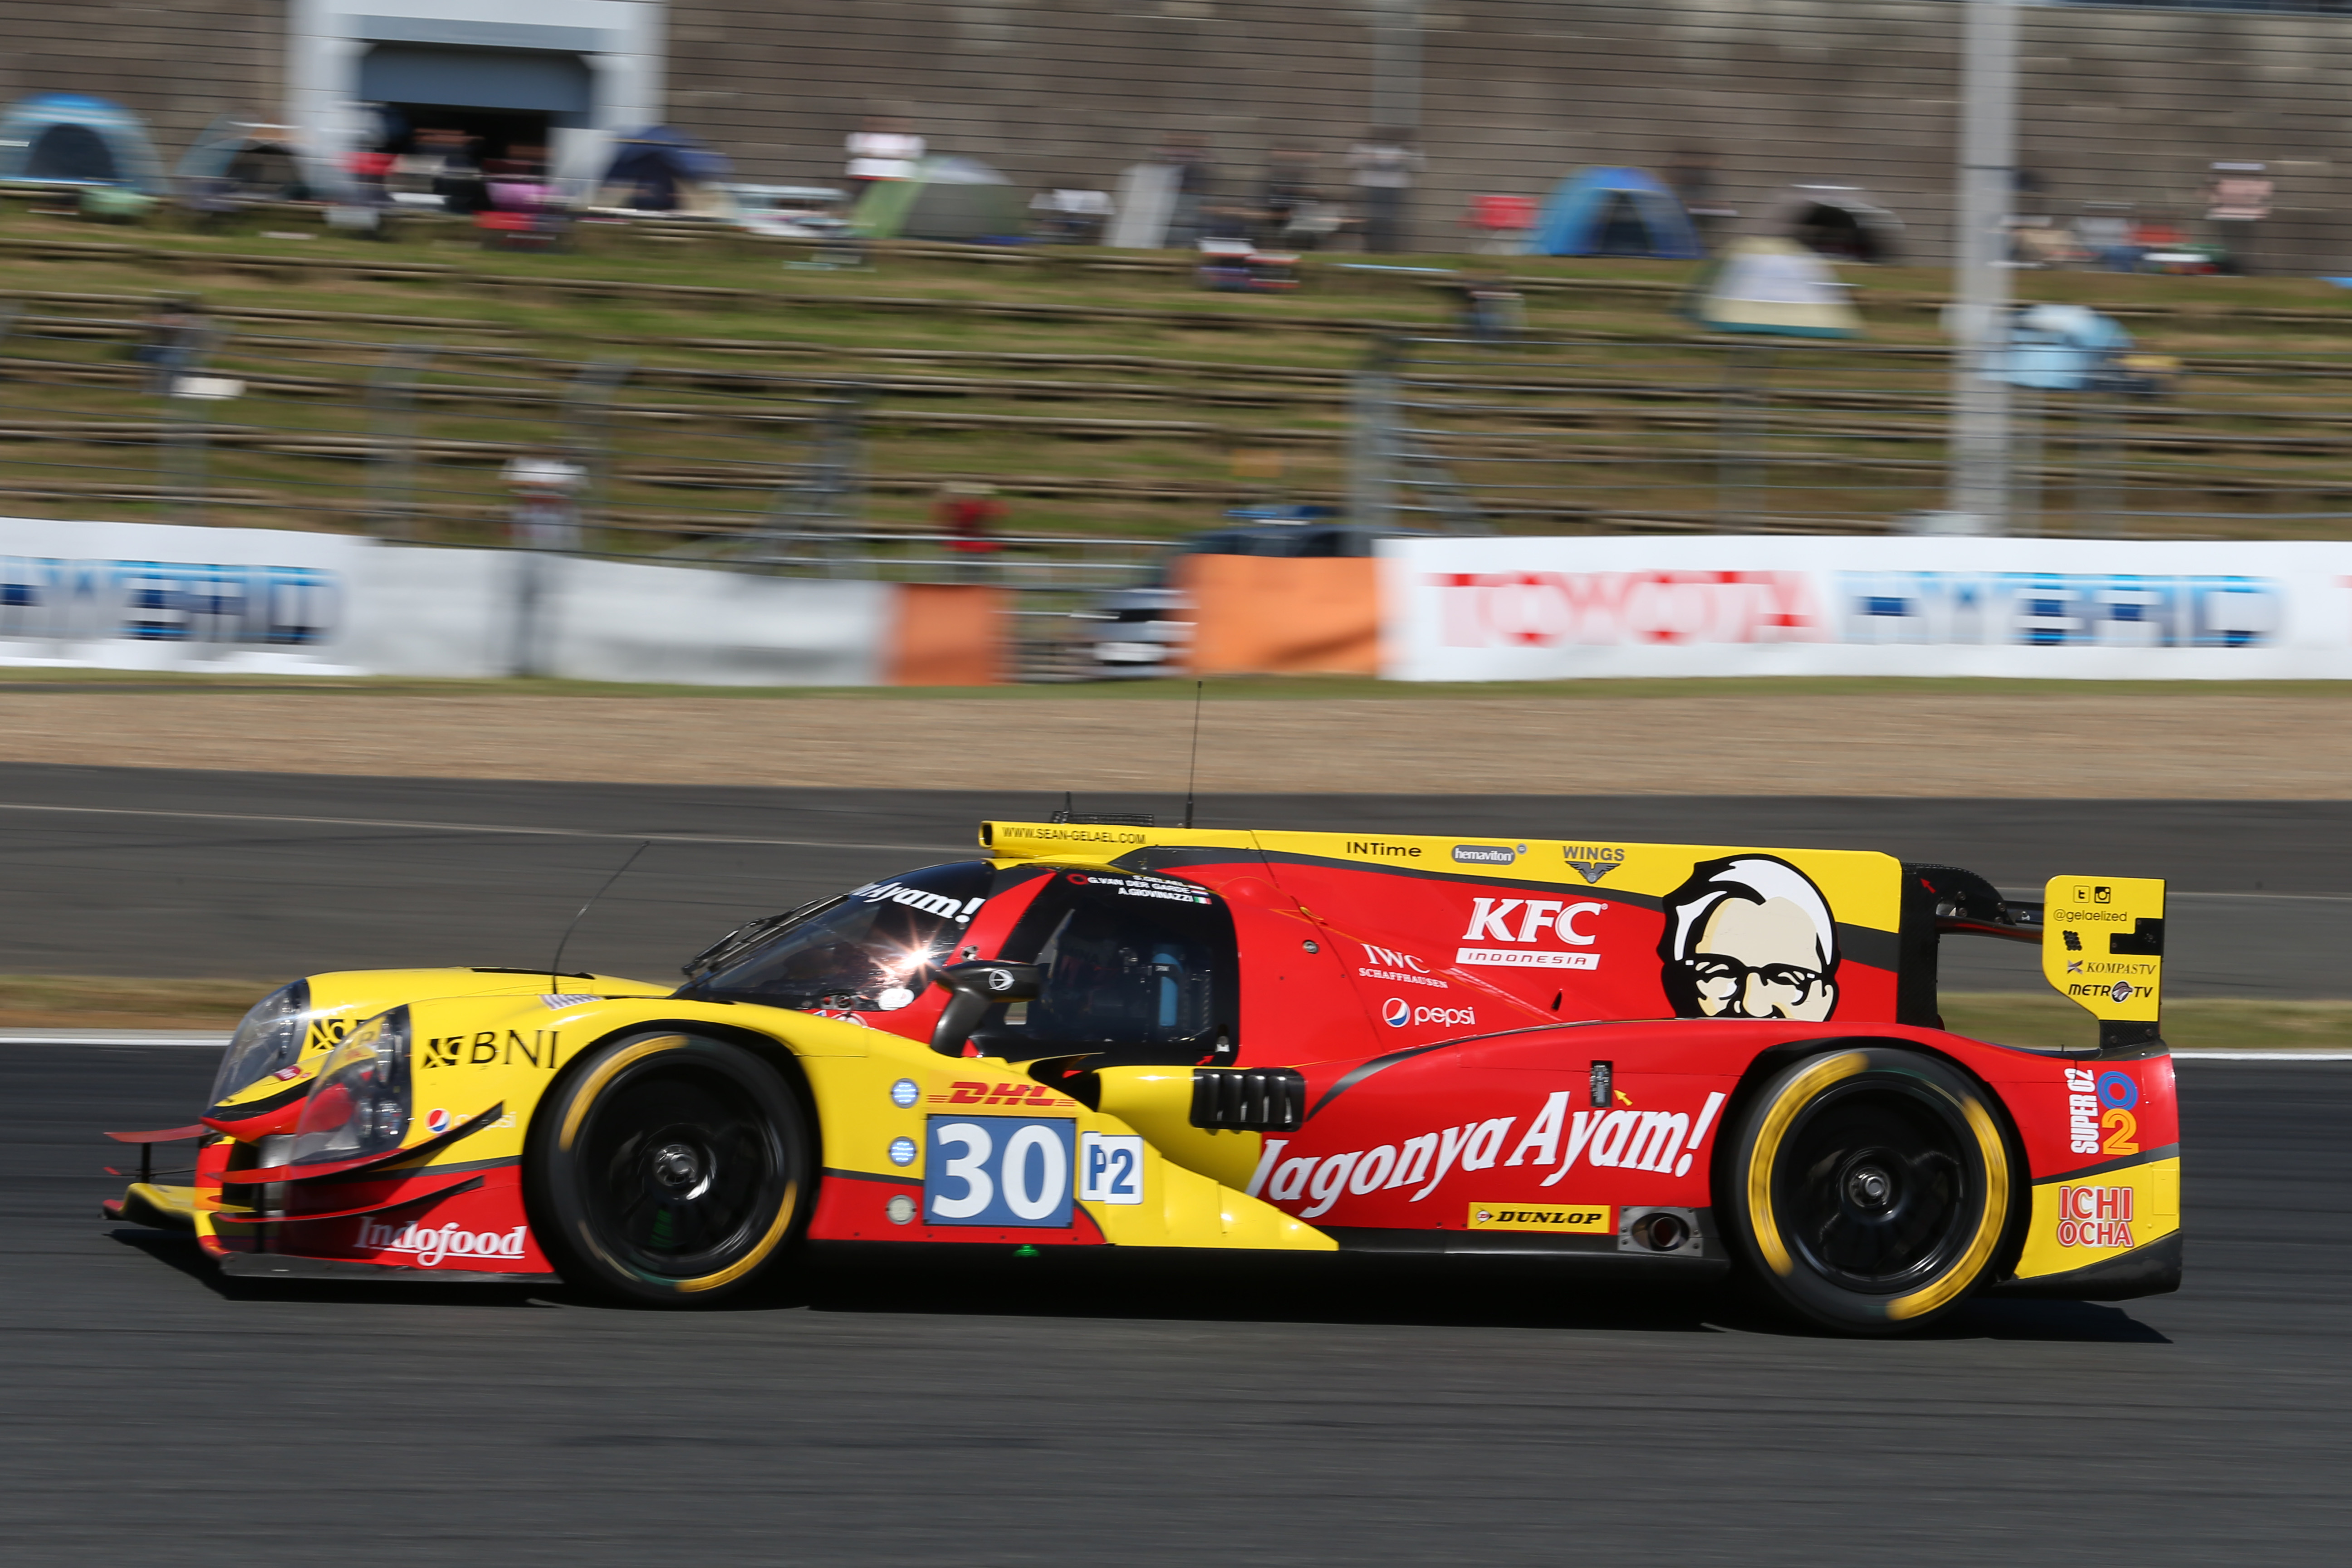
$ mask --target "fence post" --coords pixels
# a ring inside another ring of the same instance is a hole
[[[162,381],[165,407],[160,458],[162,487],[178,521],[199,526],[205,521],[209,421],[204,408],[212,399],[187,387],[227,335],[226,331],[205,321],[189,329],[184,350],[163,363]]]
[[[824,398],[810,445],[810,458],[797,476],[788,478],[777,489],[760,533],[775,544],[793,539],[814,540],[824,558],[826,576],[844,576],[845,553],[855,555],[849,542],[837,535],[849,531],[862,511],[863,388],[840,384]]]
[[[1401,348],[1393,338],[1380,338],[1353,378],[1349,462],[1349,519],[1360,526],[1386,530],[1395,528],[1397,363]]]
[[[412,539],[417,536],[415,491],[415,396],[423,373],[436,351],[432,344],[401,344],[389,349],[367,382],[366,401],[371,425],[368,472],[367,519],[371,531],[388,538]]]
[[[1720,416],[1718,427],[1717,531],[1731,532],[1741,521],[1762,517],[1769,486],[1765,472],[1769,437],[1769,381],[1772,353],[1769,347],[1754,348],[1736,343],[1727,347]],[[1751,502],[1744,493],[1752,489],[1759,492]]]
[[[563,440],[566,458],[584,474],[573,521],[584,545],[586,526],[608,504],[611,472],[610,407],[615,392],[633,372],[634,361],[596,361],[583,367],[567,386],[562,402]]]

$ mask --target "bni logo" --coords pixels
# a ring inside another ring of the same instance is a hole
[[[1391,1026],[1403,1026],[1412,1020],[1412,1008],[1402,998],[1391,998],[1385,1004],[1382,1010],[1383,1022]]]

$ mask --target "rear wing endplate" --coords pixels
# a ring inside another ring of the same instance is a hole
[[[2097,1017],[2101,1049],[2116,1050],[2160,1042],[2159,1015],[2165,923],[2165,883],[2162,879],[2060,875],[2046,883],[2041,954],[2047,983]]]

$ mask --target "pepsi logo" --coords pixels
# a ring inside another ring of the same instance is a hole
[[[1381,1016],[1384,1022],[1391,1026],[1403,1026],[1412,1021],[1412,1008],[1402,998],[1391,998],[1384,1004]]]
[[[447,1131],[451,1123],[450,1114],[445,1109],[436,1108],[426,1114],[425,1124],[428,1133],[437,1135]]]

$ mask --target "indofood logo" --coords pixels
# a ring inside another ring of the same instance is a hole
[[[506,1232],[469,1232],[453,1224],[435,1228],[421,1227],[414,1222],[398,1226],[362,1217],[355,1243],[360,1249],[412,1253],[420,1266],[434,1267],[447,1258],[519,1258],[523,1255],[527,1226],[518,1226]]]

